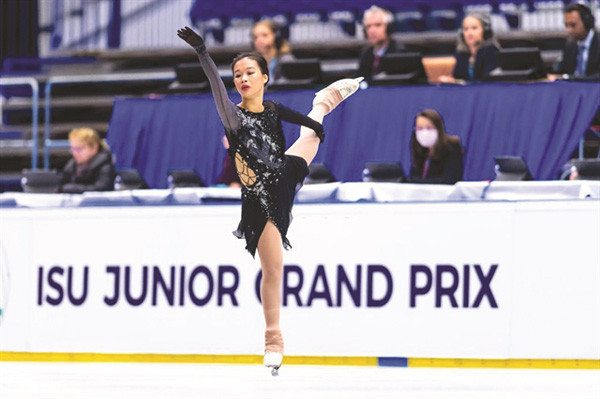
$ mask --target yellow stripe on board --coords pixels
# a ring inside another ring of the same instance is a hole
[[[262,356],[256,355],[197,355],[175,354],[119,354],[97,353],[63,353],[41,352],[0,352],[0,361],[23,361],[46,362],[146,362],[169,363],[220,363],[243,364],[255,364],[262,363]]]
[[[516,368],[539,369],[600,369],[600,359],[472,359],[450,358],[408,358],[408,367],[436,367],[440,368],[444,367],[459,368]]]
[[[45,362],[146,362],[169,363],[217,363],[240,364],[262,364],[263,357],[259,355],[196,355],[174,354],[114,354],[92,353],[63,353],[37,352],[0,352],[0,361],[22,361]],[[377,366],[377,357],[347,357],[325,356],[284,356],[284,363],[290,365],[334,365],[357,366]]]
[[[284,356],[283,363],[293,365],[325,365],[348,366],[378,366],[378,361],[377,357],[352,357],[330,356]]]
[[[249,364],[262,364],[262,355],[225,355],[159,354],[116,354],[94,353],[65,353],[43,352],[2,352],[0,354],[0,361],[60,362],[109,362],[202,363]],[[442,368],[446,367],[459,368],[516,368],[539,369],[600,369],[600,359],[472,359],[450,358],[408,358],[408,367],[425,367]],[[348,366],[378,366],[378,357],[330,356],[284,356],[284,364],[291,365],[325,365]]]

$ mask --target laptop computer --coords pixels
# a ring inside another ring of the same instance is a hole
[[[500,156],[494,158],[495,163],[496,181],[522,181],[533,180],[530,172],[523,158],[518,156]]]
[[[58,193],[60,185],[61,177],[57,171],[53,170],[23,170],[22,173],[21,185],[25,193]]]

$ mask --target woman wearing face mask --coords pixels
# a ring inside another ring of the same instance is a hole
[[[270,79],[268,83],[275,81],[281,77],[281,61],[293,60],[290,47],[287,41],[281,37],[280,30],[278,26],[271,20],[265,19],[256,23],[252,30],[251,36],[253,49],[264,57],[269,68],[270,75]]]
[[[72,154],[72,158],[63,169],[61,185],[61,192],[68,193],[82,193],[86,191],[108,191],[113,190],[115,171],[113,163],[112,155],[105,141],[101,139],[96,131],[90,128],[78,128],[72,130],[69,134],[70,150]]]
[[[456,63],[453,72],[453,76],[444,76],[440,77],[440,81],[444,83],[456,83],[485,80],[491,71],[499,66],[499,46],[493,35],[490,22],[486,16],[479,14],[470,14],[463,19],[462,26],[460,31],[455,55]]]
[[[345,79],[335,82],[315,95],[311,112],[305,116],[272,101],[263,101],[265,86],[269,79],[269,72],[265,58],[257,53],[242,53],[235,58],[231,65],[236,89],[241,96],[241,102],[235,105],[229,98],[216,66],[208,54],[202,38],[187,27],[178,31],[178,36],[195,49],[202,67],[208,78],[220,118],[224,126],[229,146],[228,151],[242,183],[242,218],[235,235],[246,240],[246,249],[253,255],[258,251],[262,269],[261,297],[266,325],[264,365],[271,368],[275,376],[283,358],[283,339],[279,324],[283,267],[282,243],[286,250],[291,246],[286,236],[291,219],[291,211],[295,193],[308,173],[308,166],[316,154],[320,143],[324,137],[321,122],[338,104],[357,90],[361,79]],[[300,136],[285,152],[285,141],[282,130],[282,120],[301,125]]]
[[[411,141],[411,151],[412,161],[410,182],[415,183],[440,184],[453,184],[462,179],[463,168],[462,161],[462,148],[459,138],[455,136],[450,136],[446,134],[442,117],[434,110],[423,110],[417,115]]]

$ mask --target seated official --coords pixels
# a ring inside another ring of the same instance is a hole
[[[265,59],[269,67],[270,74],[270,78],[267,85],[278,80],[281,76],[281,62],[294,60],[289,43],[281,36],[280,29],[276,23],[269,19],[264,19],[259,21],[253,26],[251,34],[252,44],[253,49],[262,55]]]
[[[459,36],[455,55],[456,63],[453,72],[453,76],[443,76],[438,79],[444,83],[459,83],[485,80],[489,75],[491,71],[499,66],[499,46],[494,38],[490,22],[486,16],[478,14],[470,14],[465,17],[462,22],[462,27],[459,32]]]
[[[70,148],[72,156],[62,171],[61,192],[68,193],[82,193],[86,191],[110,191],[114,189],[115,167],[114,167],[112,155],[108,147],[95,130],[88,128],[80,128],[72,130],[69,134]]]
[[[404,46],[393,40],[391,36],[394,18],[391,12],[376,6],[372,6],[364,12],[363,23],[365,34],[369,44],[361,50],[359,57],[359,68],[355,77],[364,77],[367,82],[370,82],[373,76],[380,72],[380,60],[385,55],[404,51]]]
[[[554,72],[556,75],[548,77],[552,80],[560,77],[565,78],[573,78],[595,80],[600,80],[600,40],[598,32],[594,29],[595,19],[589,8],[581,4],[574,3],[567,6],[564,13],[565,25],[567,32],[567,41],[563,50],[561,61],[555,65]]]
[[[439,184],[453,184],[462,180],[463,170],[462,150],[460,139],[455,136],[450,136],[446,134],[442,117],[434,110],[425,110],[420,112],[416,118],[410,145],[412,162],[409,182],[414,183]]]

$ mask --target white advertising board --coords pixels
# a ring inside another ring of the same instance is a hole
[[[510,358],[600,358],[600,206],[598,201],[532,202],[393,204],[296,205],[288,237],[294,248],[284,254],[282,325],[288,355]],[[264,323],[257,291],[260,265],[231,233],[239,221],[239,206],[213,206],[72,208],[54,209],[7,209],[0,212],[0,241],[2,268],[2,309],[0,351],[126,353],[261,354]]]

